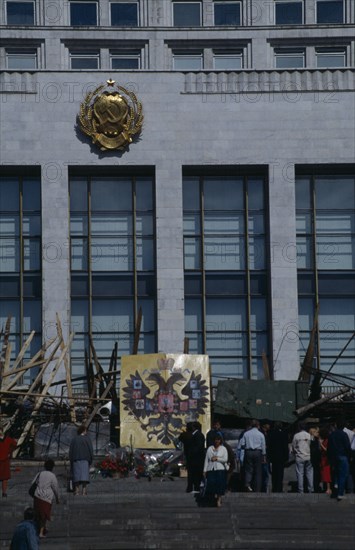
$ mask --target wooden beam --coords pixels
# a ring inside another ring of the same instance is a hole
[[[64,357],[64,364],[66,377],[67,396],[69,400],[70,406],[70,411],[71,421],[76,424],[76,416],[72,401],[71,400],[73,395],[72,390],[71,378],[70,367],[68,359],[67,353]],[[58,313],[56,313],[56,320],[57,330],[58,336],[61,342],[60,345],[61,350],[63,350],[65,346],[63,338],[62,328],[60,320]]]
[[[189,339],[190,338],[186,337],[184,339],[184,344],[183,353],[185,354],[189,354]]]
[[[350,388],[342,388],[342,389],[328,396],[322,398],[314,402],[304,406],[296,410],[295,413],[299,416],[301,416],[318,406],[331,400],[335,398],[345,394],[351,391]]]
[[[65,355],[69,349],[75,333],[71,333],[69,337],[68,342],[63,349],[43,389],[40,396],[37,400],[34,408],[31,414],[30,418],[26,424],[24,429],[18,441],[17,446],[13,454],[15,458],[18,454],[22,445],[26,439],[32,427],[34,420],[34,418],[37,414],[46,396],[48,390],[62,362]],[[60,342],[56,345],[60,346]]]

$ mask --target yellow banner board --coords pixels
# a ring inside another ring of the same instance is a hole
[[[167,354],[151,354],[147,355],[132,355],[122,357],[121,368],[120,401],[120,442],[122,446],[131,445],[135,448],[152,449],[165,449],[174,448],[174,442],[188,422],[197,421],[202,424],[202,432],[206,433],[210,428],[210,406],[211,402],[209,361],[207,355]]]

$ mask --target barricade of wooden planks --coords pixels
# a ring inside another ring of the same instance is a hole
[[[5,433],[10,430],[16,425],[20,430],[17,447],[13,454],[15,457],[19,455],[23,446],[30,435],[34,435],[46,403],[50,402],[59,408],[65,406],[65,410],[69,412],[71,422],[77,423],[76,406],[76,397],[73,393],[69,356],[70,349],[75,333],[70,333],[67,341],[64,340],[60,318],[56,315],[56,335],[44,343],[39,351],[27,361],[25,357],[34,336],[34,331],[28,336],[16,358],[11,361],[11,351],[12,347],[10,335],[11,317],[7,319],[5,326],[0,333],[1,354],[0,359],[0,422]],[[109,400],[118,408],[118,399],[116,390],[117,360],[117,343],[113,350],[108,373],[104,371],[98,359],[91,337],[90,340],[90,356],[93,361],[86,360],[86,380],[88,391],[86,402],[80,397],[80,408],[85,410],[83,422],[88,426],[94,418],[101,406]],[[31,403],[28,415],[24,415],[21,406],[15,403]],[[31,381],[28,387],[21,384],[23,377],[32,373],[34,375],[25,377]],[[16,405],[9,408],[9,403]],[[63,386],[66,390],[64,396]],[[92,363],[95,367],[95,375]],[[11,413],[5,413],[10,409]]]

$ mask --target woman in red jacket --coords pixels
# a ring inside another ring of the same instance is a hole
[[[10,459],[11,455],[17,444],[16,440],[6,435],[0,426],[0,480],[2,483],[2,497],[7,497],[7,493],[8,481],[11,477],[10,466]]]

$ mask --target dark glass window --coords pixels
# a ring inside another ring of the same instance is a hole
[[[188,27],[201,26],[201,2],[173,2],[173,25],[176,27]]]
[[[303,24],[303,12],[302,14],[303,6],[303,2],[276,2],[275,7],[275,23],[280,25],[285,24]]]
[[[215,26],[239,26],[241,23],[241,6],[240,2],[226,1],[222,2],[214,2],[214,22]]]
[[[305,355],[312,329],[316,304],[320,304],[316,339],[314,366],[326,371],[334,363],[332,372],[349,376],[355,376],[355,346],[349,345],[344,353],[341,353],[354,331],[355,287],[355,179],[353,175],[340,174],[328,175],[332,173],[330,169],[323,175],[301,175],[296,178],[296,210],[298,290],[300,352],[301,361]]]
[[[136,54],[112,54],[111,59],[111,68],[118,70],[125,70],[140,69],[140,54],[138,53]]]
[[[189,341],[190,353],[206,353],[210,356],[213,379],[228,377],[259,378],[263,376],[262,365],[262,352],[268,353],[269,328],[267,321],[267,280],[266,263],[265,182],[263,177],[217,176],[204,175],[199,177],[187,176],[183,178],[185,289],[185,334]]]
[[[23,2],[11,1],[7,0],[6,6],[7,24],[10,25],[34,25],[34,2]]]
[[[70,24],[73,26],[97,26],[97,2],[70,2]]]
[[[132,353],[135,326],[140,307],[143,315],[139,351],[147,353],[155,352],[156,330],[156,284],[154,244],[155,240],[154,223],[154,191],[153,178],[140,176],[114,177],[71,177],[70,182],[71,295],[71,318],[76,337],[72,350],[71,363],[73,375],[84,373],[83,357],[88,349],[88,335],[92,335],[95,348],[101,360],[109,361],[115,342],[119,342],[120,355]]]
[[[324,0],[317,0],[317,23],[325,23],[323,24],[332,23],[344,23],[344,5],[343,0],[332,0],[328,1]]]
[[[99,68],[99,53],[97,52],[90,53],[80,52],[71,52],[70,57],[71,69],[75,70],[86,69],[90,69],[94,70]]]
[[[39,177],[4,177],[0,177],[0,328],[4,327],[7,317],[11,316],[10,339],[12,345],[11,358],[14,359],[18,354],[24,342],[34,329],[36,334],[23,359],[28,360],[30,356],[37,352],[41,344],[41,331],[42,286],[41,265],[42,261],[41,246],[41,187]],[[36,374],[35,369],[24,375],[24,384],[32,379]]]
[[[112,2],[111,5],[111,26],[125,26],[134,27],[138,26],[138,4],[130,2]]]

